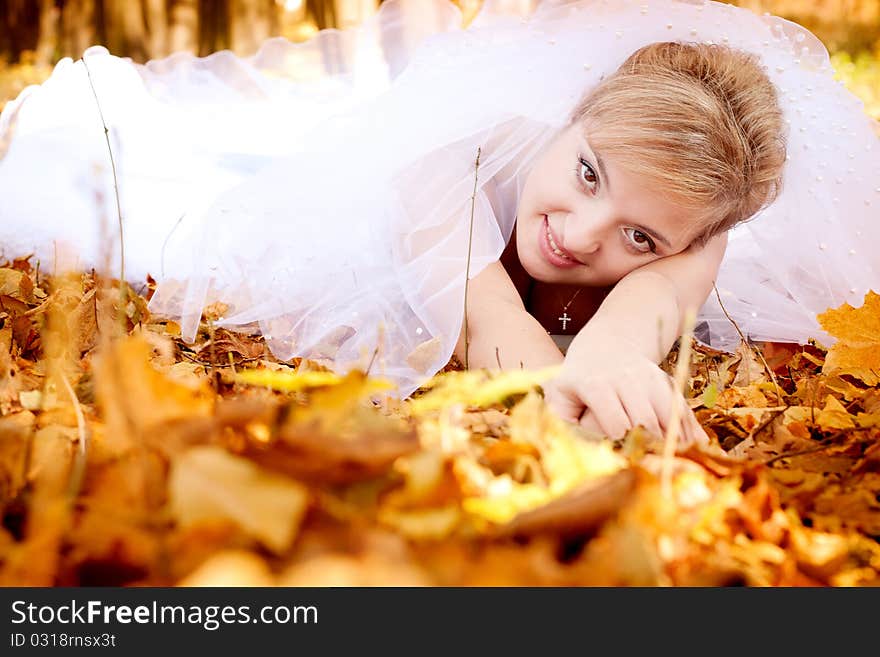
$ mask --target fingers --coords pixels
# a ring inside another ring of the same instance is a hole
[[[595,415],[591,410],[586,409],[579,422],[580,426],[587,431],[605,436],[605,433],[596,419]]]
[[[598,427],[600,432],[613,439],[622,437],[632,426],[630,419],[617,393],[612,389],[592,385],[586,392],[584,396],[584,401],[590,413],[584,414],[587,418],[586,424],[582,419],[581,426],[587,428],[592,424]]]
[[[562,419],[572,423],[578,423],[579,419],[584,411],[585,405],[574,391],[562,388],[554,381],[544,385],[544,394],[547,405]]]
[[[652,394],[649,392],[643,392],[639,389],[626,394],[618,394],[623,402],[623,406],[629,421],[629,428],[637,426],[642,426],[647,432],[658,437],[663,435],[661,428],[660,422],[652,401]]]
[[[664,436],[672,421],[672,411],[675,404],[679,404],[678,423],[678,439],[681,444],[687,445],[695,442],[708,443],[708,437],[700,425],[684,397],[677,395],[670,385],[667,385],[652,396],[652,404],[658,418]]]
[[[625,377],[617,380],[613,386],[601,381],[553,382],[545,386],[545,396],[548,406],[563,419],[578,424],[586,430],[601,433],[613,439],[621,438],[634,426],[641,426],[648,432],[659,438],[664,437],[672,418],[672,410],[677,403],[679,407],[678,433],[680,443],[684,445],[696,442],[707,443],[708,437],[683,397],[674,392],[670,378],[658,367],[656,372],[647,372],[640,379]]]

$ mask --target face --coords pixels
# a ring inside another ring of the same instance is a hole
[[[517,210],[516,246],[521,264],[533,278],[542,282],[594,286],[612,285],[633,270],[652,261],[685,250],[696,232],[696,222],[687,212],[653,192],[634,175],[616,166],[613,159],[591,149],[582,124],[575,122],[559,134],[535,162],[527,177]]]

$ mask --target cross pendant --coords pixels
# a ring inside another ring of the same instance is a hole
[[[562,316],[558,318],[562,323],[562,329],[564,332],[567,328],[567,323],[573,318],[570,318],[567,314],[567,312],[564,312]]]

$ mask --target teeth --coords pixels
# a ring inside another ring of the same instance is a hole
[[[566,259],[571,260],[568,256],[560,250],[553,237],[548,222],[546,232],[550,245],[554,253],[559,256]]]

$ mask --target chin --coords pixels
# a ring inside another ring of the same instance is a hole
[[[589,286],[590,282],[584,281],[583,271],[580,276],[574,274],[570,271],[562,271],[543,261],[538,254],[532,260],[527,262],[520,258],[520,263],[531,278],[542,283],[559,284],[569,284],[582,283]]]

